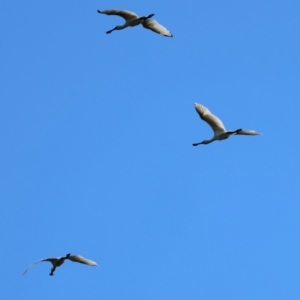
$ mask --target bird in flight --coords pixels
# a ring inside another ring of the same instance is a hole
[[[230,131],[226,131],[225,127],[220,119],[211,113],[207,108],[200,104],[196,103],[195,102],[194,106],[201,119],[208,123],[212,129],[214,133],[214,135],[211,139],[202,141],[203,142],[198,143],[194,143],[193,146],[197,146],[201,144],[208,144],[216,140],[221,140],[229,138],[232,135],[260,135],[262,134],[253,130],[249,130],[239,129]]]
[[[65,257],[49,258],[42,259],[33,263],[24,271],[23,275],[25,275],[29,269],[38,263],[47,261],[52,263],[52,266],[51,271],[49,275],[52,276],[54,275],[54,272],[56,268],[60,266],[64,263],[66,259],[76,262],[84,264],[91,266],[97,266],[97,263],[91,260],[85,258],[79,255],[75,255],[67,254]]]
[[[149,14],[151,15],[139,17],[138,15],[133,12],[126,10],[120,10],[110,9],[108,10],[103,10],[105,11],[96,10],[101,14],[112,15],[116,15],[121,17],[125,19],[125,23],[123,25],[119,25],[110,30],[106,32],[108,34],[115,30],[120,30],[130,26],[131,27],[136,26],[140,24],[142,24],[144,28],[149,29],[157,33],[167,37],[173,37],[172,33],[169,31],[163,26],[156,21],[152,19],[151,18],[155,15],[153,14]]]

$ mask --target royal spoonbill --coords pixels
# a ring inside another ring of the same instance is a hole
[[[74,255],[68,254],[64,257],[50,258],[42,259],[33,263],[24,271],[23,275],[26,274],[29,269],[33,266],[40,262],[44,262],[46,261],[51,262],[53,267],[51,269],[50,276],[51,276],[55,275],[53,274],[56,268],[62,265],[65,261],[67,259],[71,260],[71,261],[80,263],[85,264],[91,266],[97,266],[97,263],[91,260],[85,258],[79,255]]]
[[[214,132],[214,136],[210,139],[209,140],[205,140],[199,143],[194,143],[193,146],[197,146],[201,144],[208,144],[216,140],[221,140],[229,138],[232,135],[261,135],[261,133],[259,133],[253,130],[247,130],[239,129],[231,131],[226,131],[226,130],[221,120],[210,112],[207,108],[200,104],[196,103],[194,105],[197,112],[202,120],[203,120],[209,124]]]
[[[173,37],[172,33],[168,31],[165,27],[161,25],[156,21],[150,18],[154,16],[154,14],[151,14],[147,16],[144,16],[140,17],[134,13],[130,11],[124,10],[120,10],[110,9],[108,10],[103,10],[105,11],[96,10],[101,14],[112,15],[116,15],[124,18],[126,22],[122,25],[119,25],[112,29],[106,32],[108,34],[115,30],[120,30],[130,26],[132,27],[137,25],[142,24],[144,28],[149,29],[159,34],[163,35],[167,37]]]

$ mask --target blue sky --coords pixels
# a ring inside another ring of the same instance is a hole
[[[299,140],[295,134],[298,127],[300,81],[299,1],[237,1],[133,1],[54,1],[49,2],[37,1],[2,1],[0,7],[1,58],[0,121],[1,138],[0,183],[1,208],[0,213],[1,299],[173,299],[299,299],[300,234]],[[139,26],[105,35],[106,31],[123,22],[121,18],[97,14],[97,9],[104,10],[110,8],[129,9],[140,15],[156,14],[154,18],[173,32],[174,38],[165,38]],[[264,134],[257,137],[238,136],[205,146],[191,147],[193,143],[212,137],[212,131],[199,117],[194,108],[194,101],[203,104],[222,119],[228,129],[254,129]],[[40,258],[62,256],[68,253],[80,254],[97,262],[99,267],[95,268],[67,262],[50,278],[50,263],[40,263],[24,276],[20,275],[29,264]]]

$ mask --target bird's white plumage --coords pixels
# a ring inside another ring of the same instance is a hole
[[[214,132],[215,135],[226,132],[225,126],[224,125],[221,120],[210,112],[209,109],[202,105],[197,103],[194,104],[196,110],[199,115],[201,119],[208,123]]]
[[[236,135],[262,135],[262,134],[253,130],[242,130],[244,129],[238,131],[237,130]]]
[[[109,10],[104,10],[102,11],[98,10],[99,13],[109,15],[116,15],[124,18],[126,22],[122,25],[117,26],[111,30],[110,30],[105,33],[110,33],[115,30],[120,30],[125,28],[129,26],[135,26],[141,24],[142,24],[144,28],[151,30],[156,33],[160,34],[167,37],[173,37],[172,33],[163,26],[156,21],[150,18],[155,14],[152,14],[147,17],[140,17],[136,14],[133,12],[127,10],[107,9]]]
[[[239,129],[231,131],[226,131],[225,127],[221,120],[210,112],[206,107],[200,104],[196,103],[195,102],[194,106],[201,119],[208,123],[212,129],[214,133],[214,135],[211,139],[202,141],[201,143],[194,143],[193,146],[196,146],[202,144],[208,144],[216,140],[223,140],[228,138],[232,135],[259,135],[261,134],[253,130],[249,130]]]
[[[107,9],[109,10],[100,11],[100,13],[108,15],[115,15],[119,16],[123,18],[127,21],[132,20],[134,20],[138,18],[138,15],[133,12],[126,10],[121,10],[111,9]]]
[[[148,18],[150,19],[146,19],[142,24],[144,28],[149,29],[157,33],[168,37],[172,37],[172,33],[165,28],[165,27],[160,24],[155,20]]]
[[[91,260],[85,258],[79,255],[71,255],[67,258],[70,260],[74,262],[76,262],[84,264],[91,266],[97,266],[97,263]]]
[[[29,269],[40,262],[46,262],[44,261],[51,262],[53,267],[54,268],[50,271],[53,272],[54,272],[55,268],[60,266],[68,259],[74,262],[76,262],[84,264],[91,266],[98,266],[96,262],[93,261],[85,258],[79,255],[68,255],[64,257],[51,258],[47,258],[39,260],[33,263],[24,271],[23,275],[27,273]]]
[[[30,269],[35,265],[41,262],[46,262],[44,261],[51,262],[54,267],[57,263],[61,258],[62,257],[57,257],[59,258],[51,258],[41,259],[33,263],[24,271],[23,275],[27,273],[29,270]]]

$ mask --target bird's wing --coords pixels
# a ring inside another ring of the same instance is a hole
[[[239,130],[235,133],[238,135],[262,135],[262,134],[253,130],[246,130],[240,129],[242,130]]]
[[[35,265],[39,263],[40,262],[48,261],[52,263],[53,267],[56,264],[59,259],[60,258],[45,258],[47,259],[42,259],[37,261],[33,263],[24,271],[23,275],[25,275],[28,271],[31,268]]]
[[[110,15],[116,15],[124,18],[126,21],[136,19],[138,18],[138,15],[130,11],[124,10],[120,10],[108,9],[110,10],[98,11],[98,12],[103,14]]]
[[[225,127],[220,119],[211,113],[207,108],[200,104],[196,103],[194,104],[195,108],[201,119],[208,123],[211,127],[213,130],[215,134],[222,133],[226,131]]]
[[[165,27],[160,24],[155,20],[148,18],[142,24],[144,28],[149,29],[159,34],[169,37],[173,37],[172,33],[165,28]]]
[[[68,258],[69,260],[80,263],[85,264],[91,266],[98,266],[97,263],[91,260],[85,258],[79,255],[70,255]]]

